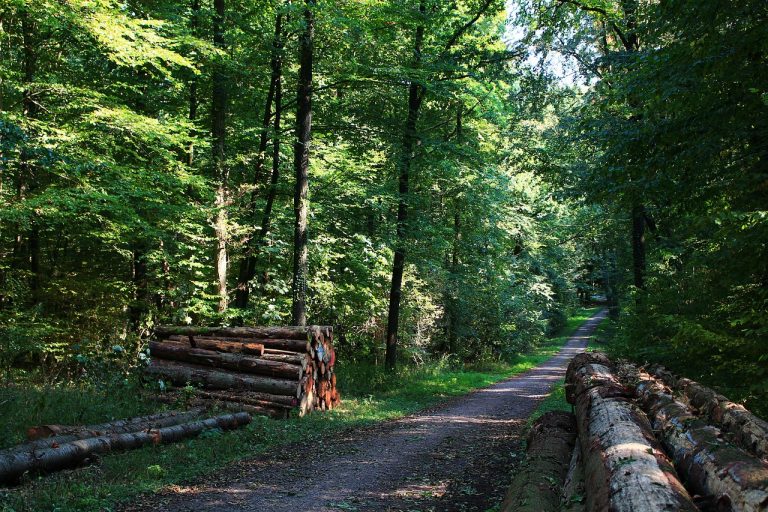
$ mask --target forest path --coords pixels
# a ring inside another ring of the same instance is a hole
[[[522,456],[521,429],[540,401],[549,394],[553,385],[563,378],[569,360],[584,349],[591,334],[608,312],[602,310],[579,328],[557,355],[530,371],[453,400],[435,409],[363,429],[344,433],[325,440],[323,446],[307,450],[288,448],[277,461],[269,456],[233,465],[220,474],[196,486],[174,487],[136,503],[128,510],[209,511],[322,512],[355,511],[486,511],[501,499],[513,468]]]

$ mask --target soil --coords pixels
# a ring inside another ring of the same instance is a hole
[[[174,486],[135,502],[123,510],[135,512],[152,510],[210,512],[218,511],[323,512],[354,511],[488,511],[500,503],[517,465],[524,455],[524,425],[539,402],[549,394],[553,385],[563,378],[568,361],[585,348],[590,335],[607,313],[602,311],[584,324],[557,355],[530,371],[451,401],[435,409],[328,438],[321,447],[313,447],[313,460],[307,461],[307,450],[288,446],[278,461],[266,457],[240,462],[194,485]]]

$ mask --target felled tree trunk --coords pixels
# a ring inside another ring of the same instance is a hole
[[[316,328],[322,334],[322,330],[317,326],[257,327],[204,327],[182,326],[159,326],[154,329],[155,334],[159,337],[175,335],[194,336],[218,336],[241,338],[276,339],[284,339],[307,340]]]
[[[534,423],[527,439],[527,451],[526,460],[516,472],[512,483],[500,508],[500,512],[556,512],[560,510],[561,489],[568,469],[568,465],[576,440],[576,422],[572,414],[561,412],[551,412],[543,415]]]
[[[637,371],[636,394],[654,422],[654,427],[689,489],[706,499],[705,505],[715,510],[755,512],[768,510],[768,464],[743,450],[725,441],[721,431],[716,427],[708,424],[683,403],[678,401],[663,385],[644,371]]]
[[[188,411],[168,411],[145,416],[118,420],[99,424],[81,426],[59,425],[51,424],[30,427],[27,431],[27,438],[31,441],[54,437],[71,436],[75,439],[100,436],[109,433],[118,433],[133,432],[140,430],[165,427],[184,422],[200,414],[201,410],[192,410]]]
[[[300,366],[282,362],[266,360],[245,355],[219,352],[186,346],[180,343],[168,342],[150,342],[150,355],[163,359],[189,362],[219,368],[229,369],[247,373],[296,380],[301,378],[303,371]]]
[[[566,377],[568,399],[575,407],[581,449],[584,459],[585,481],[587,490],[586,505],[589,512],[608,511],[618,512],[655,511],[697,511],[696,506],[679,480],[671,463],[654,437],[648,418],[631,400],[631,393],[618,381],[608,360],[603,356],[586,353],[576,356],[569,366]]]
[[[293,380],[279,379],[254,375],[221,371],[187,363],[170,362],[156,359],[146,369],[147,374],[169,379],[176,385],[184,386],[188,383],[198,384],[210,389],[240,389],[263,392],[280,395],[297,396],[300,389],[299,383]]]
[[[680,395],[684,402],[697,412],[703,415],[710,421],[733,436],[733,440],[743,448],[761,459],[768,460],[768,422],[757,417],[742,406],[733,402],[709,388],[697,382],[684,378],[678,378],[663,367],[657,366],[649,369],[649,373],[658,378]]]
[[[172,443],[198,434],[207,429],[218,428],[226,429],[239,427],[252,421],[248,413],[239,413],[219,416],[212,418],[152,430],[87,438],[33,452],[17,452],[0,456],[0,483],[12,483],[27,472],[49,472],[76,466],[93,455],[107,453],[112,451],[132,449],[151,444]]]

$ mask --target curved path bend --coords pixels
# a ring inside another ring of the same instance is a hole
[[[389,511],[485,511],[499,502],[510,479],[511,470],[522,456],[521,428],[539,403],[563,377],[569,360],[584,349],[591,334],[607,313],[604,309],[580,327],[556,356],[530,371],[453,400],[432,410],[356,431],[335,435],[309,457],[306,450],[287,450],[278,461],[265,457],[234,464],[223,474],[208,479],[201,485],[171,487],[156,495],[146,497],[127,509],[135,511],[157,510],[206,512],[241,511],[288,512]]]

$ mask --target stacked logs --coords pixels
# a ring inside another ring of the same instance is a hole
[[[336,385],[335,365],[336,355],[332,344],[334,331],[328,326],[290,327],[221,327],[213,328],[178,326],[163,326],[155,329],[156,341],[150,343],[151,362],[146,371],[148,375],[169,381],[179,386],[190,384],[201,387],[190,402],[194,406],[216,405],[230,410],[240,410],[272,417],[287,418],[294,409],[301,416],[313,410],[329,410],[340,405],[340,397]]]
[[[31,427],[27,432],[28,442],[0,451],[0,484],[15,484],[26,473],[46,473],[77,466],[101,454],[121,450],[135,449],[143,446],[172,443],[194,436],[211,429],[235,429],[251,422],[251,416],[244,412],[201,418],[201,409],[179,412],[173,411],[95,425],[79,426],[46,425]]]
[[[586,491],[585,509],[589,511],[608,510],[649,510],[768,511],[768,464],[763,458],[766,439],[765,422],[707,388],[686,379],[678,379],[662,369],[654,368],[650,373],[627,363],[615,364],[603,354],[587,353],[576,356],[568,367],[566,378],[566,397],[573,406],[579,435],[571,466],[580,465]],[[569,502],[567,482],[563,494],[563,506]]]

